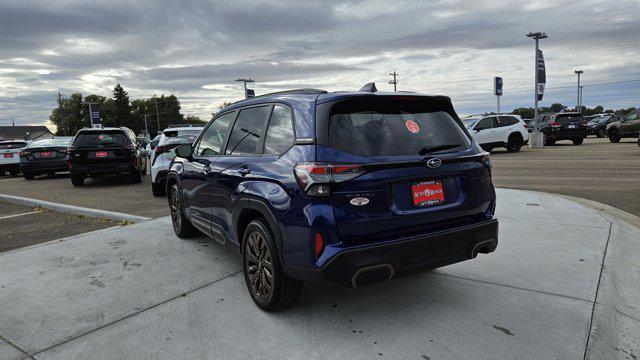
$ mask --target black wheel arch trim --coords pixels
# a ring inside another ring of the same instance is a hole
[[[257,211],[262,214],[273,234],[275,242],[277,255],[281,264],[284,264],[281,252],[282,246],[282,234],[278,225],[278,223],[269,206],[265,200],[247,196],[238,199],[233,214],[233,223],[235,234],[238,240],[238,244],[242,250],[242,240],[239,236],[240,231],[239,226],[241,220],[241,216],[245,210],[250,210]]]

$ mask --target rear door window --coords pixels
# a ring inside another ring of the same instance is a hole
[[[82,132],[78,134],[73,143],[74,146],[79,147],[93,147],[116,146],[121,146],[129,144],[129,140],[127,136],[122,131],[100,132],[94,131],[89,132]]]
[[[498,117],[500,125],[501,126],[510,126],[514,125],[518,123],[518,119],[514,117],[508,116],[502,116]]]
[[[478,124],[473,128],[476,130],[484,130],[493,128],[495,124],[494,123],[494,118],[492,117],[487,117],[478,122]]]
[[[294,131],[291,110],[287,107],[279,105],[275,105],[269,123],[265,141],[264,154],[279,155],[283,153],[293,145],[294,141]]]
[[[418,97],[407,98],[389,97],[380,97],[372,98],[368,97],[341,101],[333,105],[329,115],[329,123],[328,140],[329,146],[341,151],[364,157],[395,156],[418,156],[421,150],[433,147],[448,145],[457,145],[456,148],[466,148],[469,144],[469,140],[459,124],[443,109],[431,104],[429,100]]]
[[[258,106],[241,110],[231,132],[228,144],[226,148],[226,155],[248,155],[257,154],[262,150],[258,148],[261,143],[265,124],[265,122],[271,106]]]
[[[0,144],[0,150],[15,149],[17,149],[22,148],[26,146],[26,142],[11,142],[9,143],[4,143]]]

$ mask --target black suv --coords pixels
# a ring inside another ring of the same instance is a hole
[[[567,140],[571,140],[574,145],[581,145],[586,137],[588,133],[586,121],[582,114],[574,112],[568,112],[566,113],[550,113],[541,115],[540,120],[540,130],[543,134],[543,143],[545,146],[554,145],[556,141]]]
[[[74,186],[83,186],[85,177],[94,177],[109,174],[125,174],[130,175],[134,183],[142,182],[142,176],[146,174],[147,162],[146,152],[139,144],[133,131],[127,128],[120,128],[82,129],[76,135],[68,151],[68,166],[71,173],[71,180]]]

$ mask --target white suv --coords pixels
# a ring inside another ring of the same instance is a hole
[[[505,147],[508,152],[518,152],[522,146],[528,143],[529,137],[528,131],[524,122],[519,115],[492,115],[476,117],[470,117],[462,120],[464,124],[478,144],[487,151],[491,151],[494,147]]]
[[[11,176],[15,177],[19,174],[20,170],[20,158],[19,154],[22,149],[26,147],[29,143],[28,141],[16,140],[9,140],[7,141],[0,141],[0,176],[4,176],[6,172],[9,172]]]
[[[169,166],[175,155],[174,149],[180,145],[193,142],[204,127],[177,127],[175,128],[168,128],[163,131],[158,142],[150,156],[151,164],[151,170],[152,192],[154,196],[160,196],[165,195],[165,191],[166,177]]]

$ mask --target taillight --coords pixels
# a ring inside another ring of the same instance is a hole
[[[324,240],[321,234],[320,233],[316,233],[314,239],[314,254],[317,259],[320,255],[321,255],[324,248]]]
[[[294,169],[295,176],[302,191],[308,195],[315,196],[329,196],[331,189],[331,183],[343,182],[354,178],[364,173],[362,165],[356,164],[338,164],[316,163],[298,163]]]
[[[22,157],[26,157],[32,154],[31,153],[31,152],[23,150],[19,152],[19,156]]]
[[[157,146],[154,148],[154,152],[157,154],[160,154],[164,152],[164,150],[162,146]]]
[[[560,127],[561,125],[561,124],[555,121],[554,121],[550,123],[550,126],[553,127]]]

